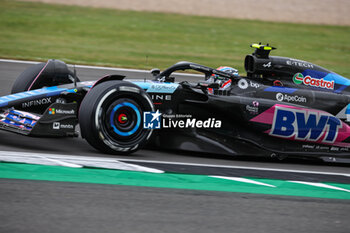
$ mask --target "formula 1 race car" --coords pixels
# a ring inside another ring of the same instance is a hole
[[[155,80],[132,80],[120,75],[110,75],[95,81],[80,82],[75,73],[70,71],[65,63],[58,60],[50,60],[46,63],[40,63],[29,68],[20,75],[13,86],[11,95],[0,97],[0,129],[31,136],[57,137],[64,136],[77,136],[76,127],[79,122],[81,134],[91,145],[102,152],[116,154],[126,154],[134,152],[147,144],[168,149],[206,152],[216,154],[266,156],[283,158],[288,156],[295,157],[318,158],[326,161],[341,162],[350,162],[350,80],[316,65],[300,60],[268,55],[274,48],[268,45],[253,44],[254,53],[245,57],[246,76],[239,76],[190,62],[179,62],[160,73],[158,69],[151,70]],[[214,76],[233,81],[230,89],[223,90],[218,83],[204,80],[197,83],[184,82],[175,82],[175,78],[171,76],[173,72],[190,69],[203,73],[207,77]]]

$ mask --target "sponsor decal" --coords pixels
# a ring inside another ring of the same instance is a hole
[[[66,103],[66,100],[62,98],[58,98],[57,100],[56,98],[56,103],[61,103],[62,104]]]
[[[238,87],[242,89],[247,89],[249,85],[247,81],[248,80],[242,79],[241,78],[238,82]]]
[[[50,115],[59,114],[66,115],[75,114],[75,110],[71,109],[71,110],[58,109],[54,108],[49,108],[49,113]]]
[[[242,89],[247,89],[249,86],[255,88],[259,88],[260,86],[260,84],[250,81],[248,81],[245,79],[240,79],[238,82],[238,87]]]
[[[162,115],[157,109],[157,112],[144,112],[144,128],[147,129],[173,128],[221,128],[222,121],[213,118],[209,118],[206,120],[200,120],[192,117],[192,115],[186,114],[182,114]]]
[[[253,100],[252,105],[246,105],[246,109],[250,114],[254,114],[254,115],[258,114],[259,110],[259,103],[258,101],[254,101]]]
[[[341,121],[337,118],[331,115],[324,114],[320,114],[315,112],[288,108],[278,106],[276,107],[272,126],[270,133],[270,135],[286,138],[302,140],[307,141],[313,141],[315,142],[319,140],[326,143],[332,143],[336,140],[339,129],[341,125]]]
[[[319,146],[319,145],[315,147],[315,149],[320,150],[328,150],[331,148],[327,146]]]
[[[161,127],[161,112],[160,114],[158,109],[156,112],[144,112],[144,128],[147,129],[160,129]]]
[[[307,68],[313,68],[315,67],[311,64],[303,61],[297,60],[287,60],[286,63],[288,65],[297,66]]]
[[[303,83],[304,77],[301,73],[298,73],[294,75],[293,78],[293,82],[296,84],[302,84]]]
[[[169,118],[163,118],[163,128],[220,128],[221,126],[221,121],[214,118],[210,118],[206,120],[198,120],[195,118],[188,118],[184,120],[175,119]]]
[[[314,149],[315,147],[315,145],[302,145],[302,148],[305,149]]]
[[[277,93],[276,95],[276,99],[279,101],[283,101],[284,98],[282,93]]]
[[[57,129],[55,130],[60,129],[60,122],[54,122],[53,125],[53,129]]]
[[[66,124],[60,124],[60,128],[63,129],[74,129],[74,125]]]
[[[271,62],[267,62],[269,63],[263,64],[263,67],[268,68],[272,67],[271,66]]]
[[[56,114],[68,114],[66,115],[71,114],[75,114],[75,110],[72,109],[68,110],[56,109]]]
[[[171,101],[171,95],[161,94],[152,94],[151,97],[153,101]]]
[[[333,151],[339,151],[341,149],[338,147],[331,147],[330,150]]]
[[[22,108],[26,108],[34,106],[44,105],[52,103],[52,101],[51,97],[47,97],[49,98],[44,98],[36,100],[34,100],[22,103]]]
[[[148,88],[147,92],[160,93],[172,93],[176,90],[179,85],[178,84],[170,83],[166,84],[160,83],[154,83]]]
[[[334,81],[329,81],[322,79],[324,78],[320,79],[313,78],[310,76],[309,75],[304,77],[303,74],[299,73],[298,73],[293,76],[293,82],[296,84],[302,84],[313,87],[323,88],[333,90],[334,88]]]
[[[310,142],[318,144],[330,144],[331,146],[342,147],[350,147],[350,143],[346,142],[346,139],[350,137],[350,126],[345,123],[338,118],[327,112],[318,110],[291,106],[279,104],[276,104],[250,120],[250,121],[264,124],[272,126],[269,130],[264,132],[270,135],[281,138],[306,142]],[[321,149],[322,145],[318,145],[314,149]],[[305,150],[309,148],[304,145]]]
[[[276,100],[280,101],[291,102],[306,103],[307,101],[306,97],[295,95],[290,95],[281,93],[277,93],[276,96]]]
[[[54,122],[53,125],[53,129],[57,130],[62,129],[74,129],[74,125],[68,124],[62,124],[59,122]]]
[[[339,151],[340,149],[340,147],[331,147],[331,148],[328,146],[312,145],[302,145],[302,148],[305,149],[311,149],[320,150],[324,150]]]
[[[256,83],[249,81],[251,82],[249,82],[251,87],[255,88],[259,88],[260,86],[260,84]]]

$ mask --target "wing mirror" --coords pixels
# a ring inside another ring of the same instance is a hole
[[[155,68],[150,71],[153,76],[154,77],[158,76],[160,73],[160,69],[156,68]]]

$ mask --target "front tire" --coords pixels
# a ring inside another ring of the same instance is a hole
[[[132,83],[123,81],[106,81],[98,85],[90,90],[81,103],[79,114],[79,122],[82,136],[86,139],[91,146],[105,153],[116,154],[129,154],[143,147],[148,142],[153,130],[143,129],[143,112],[148,111],[154,111],[154,107],[151,100],[144,90]]]

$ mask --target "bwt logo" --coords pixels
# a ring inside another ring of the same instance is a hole
[[[144,112],[144,123],[143,128],[148,129],[160,129],[161,127],[161,112],[160,114],[158,109],[156,112]]]
[[[338,133],[339,128],[341,125],[341,121],[337,118],[331,115],[323,114],[319,112],[313,112],[302,110],[293,109],[278,107],[276,107],[274,117],[273,123],[270,134],[274,136],[293,139],[297,140],[310,141],[314,142],[322,139],[322,142],[328,143],[332,143],[336,140]]]

